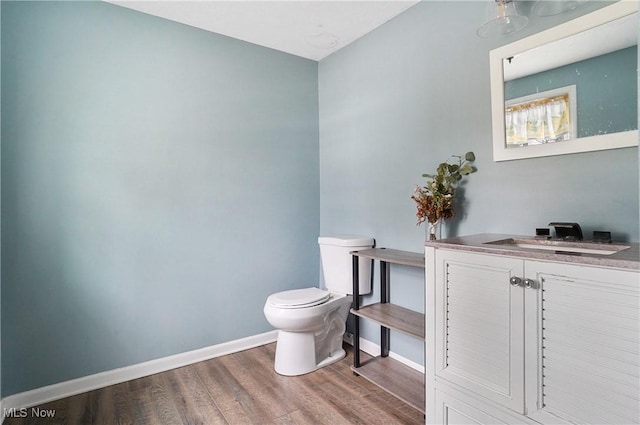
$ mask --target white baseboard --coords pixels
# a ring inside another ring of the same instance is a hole
[[[277,340],[278,330],[273,330],[265,333],[223,343],[142,363],[71,380],[8,396],[0,401],[0,425],[4,419],[5,413],[10,410],[26,408],[93,390],[143,377],[203,361],[267,344]]]
[[[379,356],[381,353],[381,347],[377,344],[363,338],[360,338],[359,341],[361,350],[372,356]],[[391,351],[390,351],[388,356],[408,366],[409,367],[422,373],[425,373],[425,368],[424,366],[410,360]]]
[[[425,368],[424,366],[419,364],[399,355],[398,354],[391,351],[390,350],[389,357],[390,357],[408,366],[413,369],[418,371],[424,374],[425,372]]]

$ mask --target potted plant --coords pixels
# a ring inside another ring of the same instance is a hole
[[[468,152],[463,156],[455,155],[451,156],[458,159],[455,163],[445,162],[440,163],[437,168],[435,174],[423,174],[422,176],[428,179],[425,186],[416,186],[414,194],[410,197],[417,203],[417,211],[416,215],[418,219],[417,225],[421,225],[425,221],[429,223],[429,240],[433,240],[437,239],[440,225],[442,220],[447,220],[453,218],[455,214],[453,206],[453,201],[459,184],[463,177],[477,171],[471,164],[475,160],[475,156],[473,152]]]

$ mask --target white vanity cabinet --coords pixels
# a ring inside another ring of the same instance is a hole
[[[638,271],[617,269],[459,250],[426,247],[427,292],[427,376],[426,381],[427,423],[526,423],[623,424],[640,423],[640,284]]]

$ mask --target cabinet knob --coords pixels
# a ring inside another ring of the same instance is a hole
[[[531,279],[526,278],[523,282],[525,288],[529,288],[530,289],[535,287],[535,281]]]
[[[522,279],[514,276],[515,277],[511,277],[509,281],[512,286],[520,286],[521,282],[522,284]]]

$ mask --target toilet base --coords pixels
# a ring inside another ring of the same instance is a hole
[[[345,350],[341,347],[335,347],[330,353],[322,353],[322,347],[316,353],[316,338],[313,332],[290,332],[279,330],[276,347],[275,364],[275,370],[278,374],[286,376],[297,376],[312,372],[320,368],[331,364],[343,359],[346,355]]]

